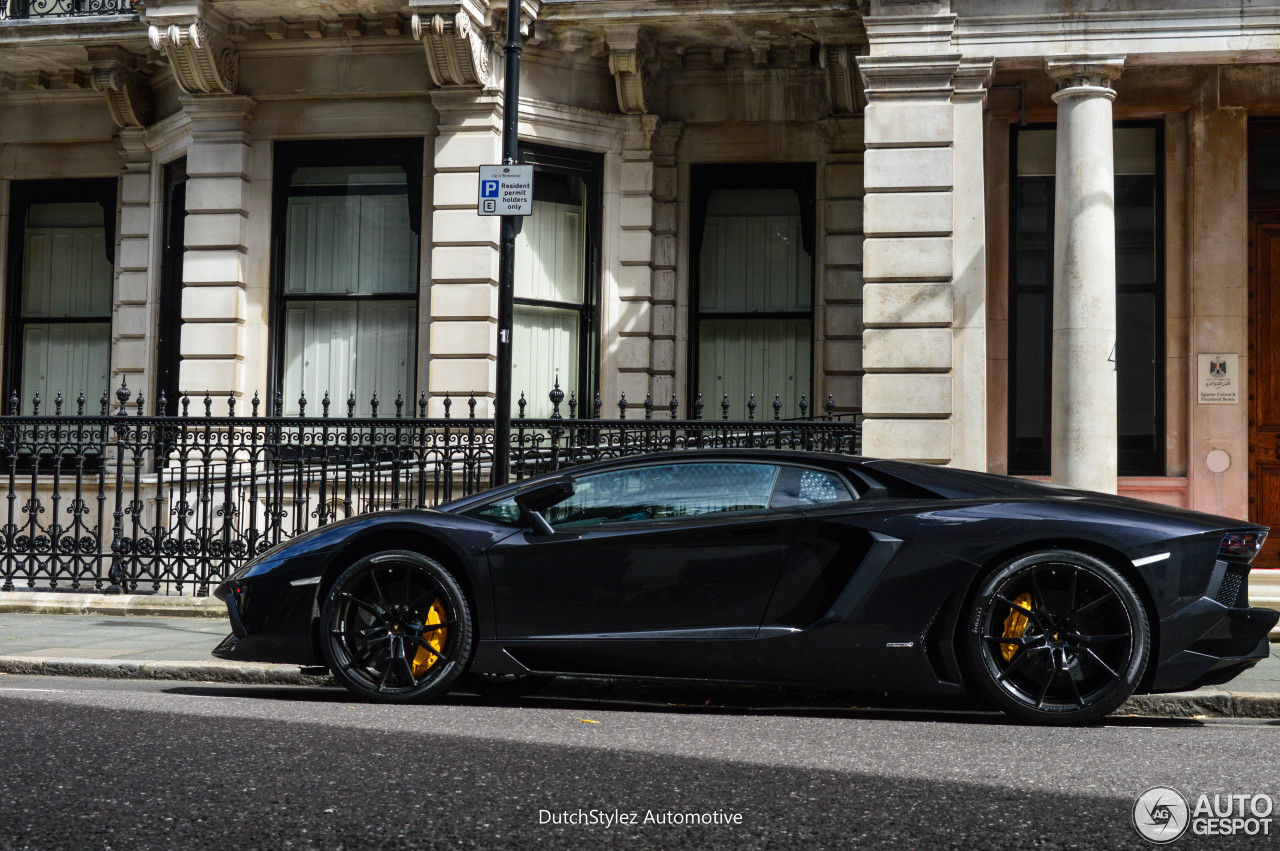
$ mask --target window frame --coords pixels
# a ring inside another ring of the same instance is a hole
[[[424,141],[419,137],[309,141],[278,141],[274,143],[270,267],[271,272],[268,327],[269,340],[268,399],[283,393],[287,360],[285,320],[288,301],[405,301],[408,293],[350,293],[329,295],[285,293],[285,272],[287,220],[292,175],[297,168],[352,165],[369,166],[389,165],[403,167],[406,175],[410,227],[420,240],[414,270],[416,283],[413,295],[415,310],[409,356],[412,364],[413,387],[403,388],[408,405],[415,398],[421,381],[418,367],[420,336],[424,198],[423,181]],[[346,400],[332,399],[331,415],[346,412]],[[320,399],[309,400],[312,416],[320,416]],[[286,410],[291,402],[283,399],[283,405]],[[358,400],[358,408],[369,400]],[[379,400],[383,405],[393,400]]]
[[[865,497],[844,472],[818,465],[799,463],[786,459],[770,461],[746,458],[691,458],[687,459],[664,459],[588,472],[582,478],[656,466],[707,464],[747,464],[772,467],[777,470],[766,507],[761,509],[732,512],[713,512],[683,517],[649,519],[641,521],[619,521],[597,524],[589,528],[664,524],[679,522],[700,522],[729,514],[738,517],[771,514],[785,514],[797,512],[828,511],[840,508],[850,509]],[[833,477],[844,487],[849,498],[829,504],[778,504],[778,488],[789,470],[818,472]],[[519,519],[504,521],[491,517],[480,517],[482,511],[502,503],[515,501],[515,493],[508,491],[465,507],[458,515],[469,519],[510,528],[525,528]],[[559,474],[575,481],[579,478],[571,468]],[[528,487],[527,481],[519,487]]]
[[[1249,209],[1280,209],[1280,190],[1263,191],[1258,188],[1260,167],[1263,161],[1257,153],[1257,146],[1262,137],[1272,138],[1280,137],[1280,119],[1250,116],[1248,120],[1247,161],[1248,159],[1247,192]]]
[[[26,225],[29,209],[33,204],[54,203],[98,203],[103,209],[106,258],[112,267],[112,302],[115,294],[117,215],[119,178],[106,178],[15,180],[10,183],[8,254],[5,305],[6,310],[3,378],[4,412],[8,413],[9,400],[15,392],[19,392],[19,411],[29,410],[32,399],[21,398],[20,386],[22,372],[22,342],[27,321],[22,314],[22,286]],[[59,321],[67,323],[107,323],[110,332],[114,317],[110,309],[107,314],[90,317],[63,317]],[[82,389],[86,397],[86,412],[98,402],[97,388],[68,389],[67,394],[78,394]],[[52,413],[54,399],[41,399],[46,412]],[[69,411],[65,403],[70,396],[64,398],[64,411]],[[107,373],[112,374],[109,363]]]
[[[156,412],[165,415],[177,415],[179,410],[181,355],[181,301],[184,284],[183,267],[185,252],[186,189],[188,180],[186,156],[163,165],[162,187],[163,199],[161,256],[159,270],[159,313],[157,329],[155,395],[157,407],[162,393],[165,397],[165,410]]]
[[[1056,205],[1051,203],[1047,212],[1048,249],[1046,253],[1048,296],[1042,332],[1045,348],[1042,382],[1046,389],[1042,423],[1044,448],[1019,450],[1015,446],[1017,402],[1017,338],[1019,327],[1016,301],[1018,268],[1017,218],[1019,207],[1018,143],[1021,130],[1057,130],[1056,122],[1023,125],[1010,124],[1009,161],[1010,174],[1008,208],[1008,368],[1006,425],[1007,431],[1007,469],[1011,475],[1047,475],[1051,472],[1052,442],[1052,385],[1053,257]],[[1148,450],[1125,449],[1117,444],[1119,476],[1165,476],[1167,467],[1166,448],[1168,421],[1167,409],[1168,377],[1166,365],[1167,339],[1167,282],[1165,248],[1167,244],[1165,136],[1163,122],[1156,120],[1114,121],[1113,129],[1153,129],[1155,134],[1154,214],[1154,291],[1156,322],[1153,329],[1156,384],[1154,397],[1156,445]],[[1117,280],[1117,296],[1123,285]],[[1117,248],[1121,236],[1117,230]]]
[[[812,405],[816,374],[814,353],[816,332],[817,272],[819,261],[817,254],[817,227],[816,162],[765,162],[761,163],[732,163],[692,164],[690,168],[689,270],[687,409],[693,410],[698,391],[700,368],[700,326],[705,317],[728,319],[808,319],[811,327],[809,343],[810,352],[807,390],[803,390]],[[703,313],[701,306],[700,258],[705,226],[707,205],[712,191],[738,189],[793,189],[799,196],[802,243],[812,259],[809,282],[810,306],[808,310],[764,313]],[[745,408],[747,400],[729,400],[740,410]],[[704,404],[710,406],[720,401],[703,399]],[[764,393],[779,392],[771,388],[763,388]]]
[[[518,161],[534,166],[535,187],[539,172],[583,178],[586,190],[584,208],[586,220],[583,296],[582,304],[513,296],[513,305],[550,308],[573,311],[579,316],[578,378],[576,387],[561,387],[567,401],[576,391],[581,416],[589,410],[588,402],[599,388],[600,314],[602,271],[603,172],[604,154],[520,141]],[[528,399],[531,412],[537,412],[549,405],[549,401]],[[513,387],[513,410],[523,388]]]

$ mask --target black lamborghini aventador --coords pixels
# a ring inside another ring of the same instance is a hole
[[[441,697],[467,673],[515,678],[561,675],[692,679],[820,686],[893,695],[975,694],[1016,716],[1042,723],[1081,724],[1105,717],[1133,693],[1174,691],[1227,682],[1268,654],[1268,635],[1280,613],[1248,606],[1249,565],[1268,534],[1263,526],[1107,495],[1067,490],[1011,478],[900,462],[788,451],[713,450],[624,458],[578,467],[462,499],[435,510],[404,510],[360,516],[318,528],[262,554],[232,575],[215,593],[226,602],[233,632],[213,653],[222,658],[327,667],[346,688],[375,701],[418,701]]]

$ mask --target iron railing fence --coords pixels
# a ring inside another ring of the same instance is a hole
[[[319,416],[307,414],[307,399],[299,400],[300,415],[284,417],[278,396],[267,413],[256,395],[247,405],[234,399],[182,400],[178,416],[146,415],[142,398],[128,405],[129,391],[122,387],[113,413],[104,394],[97,414],[86,414],[83,393],[73,414],[64,412],[60,394],[51,413],[41,413],[38,395],[25,415],[11,396],[9,415],[0,416],[0,470],[7,496],[0,510],[0,589],[60,589],[204,595],[246,560],[308,530],[345,517],[383,510],[429,507],[492,487],[494,420],[476,417],[476,397],[467,398],[463,415],[449,396],[442,399],[443,416],[428,417],[425,393],[414,404],[397,397],[394,415],[380,414],[376,395],[368,417],[356,417],[354,396],[347,399],[346,416],[335,415],[326,395]],[[731,419],[726,398],[718,419],[680,419],[675,401],[656,412],[651,401],[629,408],[625,397],[617,403],[618,419],[604,419],[598,397],[586,413],[571,399],[563,416],[563,392],[551,392],[550,417],[530,418],[525,403],[511,426],[511,479],[516,480],[601,459],[693,448],[766,447],[857,453],[861,429],[856,414],[837,415],[830,399],[820,415],[784,420],[776,403],[771,419],[757,419],[751,402],[746,419]]]
[[[134,0],[0,0],[0,19],[21,20],[118,15],[129,14],[135,11]]]

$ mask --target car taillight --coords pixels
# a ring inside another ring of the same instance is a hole
[[[1224,535],[1219,548],[1219,557],[1235,560],[1251,561],[1259,552],[1268,535],[1267,531],[1238,531],[1236,532],[1229,532]]]

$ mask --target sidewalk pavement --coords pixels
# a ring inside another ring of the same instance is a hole
[[[126,679],[161,679],[240,683],[317,685],[332,684],[330,677],[303,676],[298,666],[222,661],[209,655],[230,630],[224,607],[217,599],[139,595],[109,595],[44,592],[0,592],[0,674],[58,675]],[[1222,688],[1207,688],[1188,693],[1134,697],[1118,711],[1123,714],[1187,717],[1227,717],[1280,718],[1280,643],[1273,642],[1271,656]]]

